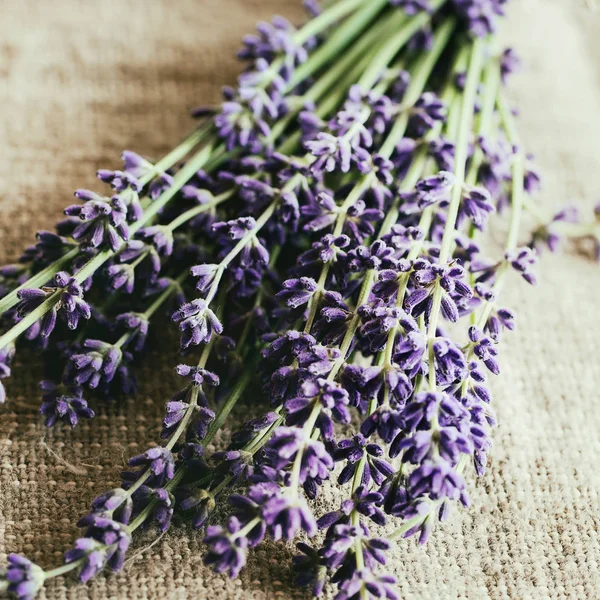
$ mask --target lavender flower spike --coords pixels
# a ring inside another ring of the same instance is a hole
[[[0,585],[3,580],[9,585],[6,588],[9,593],[15,594],[18,600],[32,600],[44,583],[45,578],[45,574],[43,569],[25,557],[15,554],[9,554],[8,559],[8,567],[4,570],[0,570]]]

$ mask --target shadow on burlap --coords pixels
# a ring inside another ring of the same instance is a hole
[[[120,151],[126,147],[156,159],[182,138],[190,126],[185,110],[218,99],[220,85],[233,82],[239,66],[232,59],[242,34],[251,31],[255,21],[275,13],[298,16],[297,3],[284,0],[182,0],[174,4],[163,0],[57,0],[51,4],[31,0],[4,0],[0,25],[0,140],[0,262],[15,259],[38,228],[50,228],[76,188],[92,185],[96,168],[117,166]],[[505,303],[519,312],[519,328],[504,344],[501,378],[493,384],[500,423],[488,475],[472,485],[472,507],[439,528],[424,549],[412,540],[400,543],[391,563],[403,598],[591,598],[600,596],[599,494],[600,368],[596,359],[600,329],[596,308],[600,284],[600,267],[571,253],[545,259],[537,289],[531,289],[514,278]],[[37,414],[40,366],[32,355],[20,354],[9,388],[10,399],[0,410],[0,564],[11,551],[24,553],[45,566],[57,565],[77,534],[75,523],[98,493],[117,484],[123,461],[155,440],[166,399],[177,384],[173,372],[177,340],[154,333],[153,349],[138,372],[140,391],[136,399],[100,408],[96,419],[73,430],[45,430]],[[522,135],[546,175],[542,201],[552,207],[572,199],[589,211],[600,195],[597,173],[600,150],[600,42],[600,16],[585,12],[576,0],[515,0],[506,30],[526,62],[526,72],[515,78],[510,92],[522,109]],[[47,587],[42,598],[208,598],[212,600],[305,598],[293,585],[288,565],[294,549],[269,544],[256,551],[238,582],[213,574],[202,565],[200,535],[181,525],[141,553],[155,538],[142,535],[121,575],[100,576],[87,587],[60,578]],[[319,501],[319,512],[338,503],[329,487]]]

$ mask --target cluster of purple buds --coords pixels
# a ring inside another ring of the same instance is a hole
[[[82,287],[77,280],[65,272],[59,272],[54,277],[52,286],[47,286],[40,289],[24,289],[17,293],[20,301],[16,309],[17,315],[21,318],[32,312],[42,304],[52,298],[56,298],[56,302],[32,328],[30,339],[39,335],[43,338],[49,337],[56,325],[58,316],[62,317],[71,331],[77,329],[81,319],[88,320],[91,316],[91,309],[89,304],[84,300]]]

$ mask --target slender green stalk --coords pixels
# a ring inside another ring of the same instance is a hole
[[[312,54],[311,59],[297,68],[286,87],[286,91],[292,90],[300,83],[338,55],[371,23],[387,4],[389,0],[369,0],[360,10],[338,27],[325,43]]]
[[[456,147],[455,166],[455,179],[439,256],[439,265],[445,265],[448,261],[455,238],[456,222],[463,192],[470,139],[474,117],[477,91],[481,78],[481,72],[483,67],[485,43],[478,37],[473,43],[463,98],[460,123]],[[441,308],[442,290],[438,282],[434,291],[428,329],[429,345],[429,356],[432,361],[433,347]],[[436,386],[435,370],[432,363],[430,367],[430,374],[429,381],[430,389],[435,390]]]
[[[175,175],[173,185],[158,198],[145,213],[130,229],[130,235],[134,234],[148,223],[152,217],[160,211],[204,164],[210,154],[210,145],[199,152]],[[0,350],[14,341],[20,335],[41,318],[59,302],[62,294],[60,290],[47,299],[4,334],[0,338]],[[74,277],[77,282],[81,283],[91,276],[106,262],[115,254],[112,250],[102,250],[83,266]],[[203,206],[205,210],[209,210],[216,204],[223,203],[223,199],[215,199],[214,203],[208,203]]]

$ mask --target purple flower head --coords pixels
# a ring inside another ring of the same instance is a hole
[[[474,187],[464,191],[458,219],[459,224],[464,217],[469,219],[478,230],[483,230],[489,216],[495,209],[492,203],[492,198],[489,192],[483,187]]]
[[[295,583],[301,587],[310,587],[312,594],[316,597],[321,595],[327,580],[327,568],[324,563],[320,552],[305,543],[300,542],[297,545],[298,550],[302,553],[293,557],[293,570],[297,573]]]
[[[23,289],[18,293],[19,301],[17,312],[19,316],[23,317],[39,307],[43,302],[56,294],[60,294],[58,301],[42,318],[40,322],[40,335],[44,338],[49,336],[55,327],[58,314],[65,320],[69,329],[74,330],[78,327],[80,319],[89,319],[91,315],[91,306],[83,299],[83,290],[80,284],[66,272],[59,272],[54,276],[53,285],[37,289]]]
[[[200,264],[192,267],[190,271],[193,277],[197,278],[197,283],[196,287],[203,295],[207,294],[214,282],[219,271],[219,265],[215,264]]]
[[[105,493],[93,500],[92,505],[92,514],[113,519],[122,524],[128,524],[132,515],[133,507],[133,502],[130,495],[123,488],[117,488]]]
[[[264,58],[260,58],[255,61],[255,69],[244,73],[239,79],[239,87],[236,93],[232,88],[224,88],[223,93],[225,100],[222,104],[221,111],[213,118],[220,137],[224,140],[226,148],[230,151],[238,147],[246,148],[254,153],[260,152],[265,145],[271,131],[270,122],[276,118],[283,108],[283,100],[279,91],[274,84],[269,87],[269,64]],[[281,88],[285,85],[282,79],[275,77],[275,83],[279,83]]]
[[[402,427],[402,420],[401,415],[398,411],[394,410],[389,407],[381,407],[363,421],[360,431],[367,438],[376,433],[380,436],[383,441],[389,444],[395,439]]]
[[[183,305],[173,314],[172,319],[175,323],[178,323],[180,331],[182,332],[181,345],[184,350],[191,345],[197,345],[201,343],[209,343],[214,334],[220,335],[223,331],[223,326],[217,317],[204,300],[196,299],[189,303]]]
[[[363,242],[374,233],[375,229],[374,223],[377,224],[383,219],[384,215],[383,211],[375,208],[366,208],[365,202],[361,199],[348,209],[346,221],[344,225],[344,232],[352,239],[359,243]]]
[[[284,302],[289,308],[296,309],[303,306],[308,303],[318,288],[316,281],[308,277],[303,277],[284,281],[282,285],[283,289],[277,294],[277,298]]]
[[[354,575],[356,568],[355,548],[360,544],[364,562],[366,568],[374,570],[380,565],[385,565],[387,561],[386,552],[391,547],[391,543],[384,539],[371,537],[368,529],[364,525],[358,526],[343,524],[336,524],[328,530],[322,553],[327,566],[336,570],[333,580],[338,582],[346,580]]]
[[[157,174],[151,182],[148,189],[148,194],[151,200],[156,200],[167,190],[174,184],[174,180],[173,176],[168,173],[164,172],[163,173]]]
[[[398,336],[394,347],[393,356],[393,360],[409,377],[413,377],[420,373],[426,374],[427,370],[427,364],[425,358],[427,347],[427,342],[425,337],[421,331],[412,331],[403,336]]]
[[[457,302],[463,302],[469,300],[474,294],[465,280],[465,271],[460,265],[453,263],[444,267],[430,262],[425,259],[419,259],[413,263],[413,272],[412,277],[415,287],[404,303],[410,310],[413,316],[416,317],[424,313],[429,316],[432,304],[432,295],[438,283],[442,290],[441,306],[443,317],[452,322],[456,322],[459,317]]]
[[[6,589],[10,593],[15,595],[18,600],[32,600],[43,585],[45,580],[45,573],[43,569],[23,556],[12,553],[8,555],[8,565],[6,569],[0,570],[0,581],[5,580],[8,585]]]
[[[475,354],[486,366],[490,371],[496,375],[498,375],[500,371],[499,365],[497,361],[498,349],[496,348],[496,344],[492,338],[486,336],[483,331],[475,326],[471,326],[468,333],[470,341],[473,345],[473,349]]]
[[[192,524],[196,530],[204,526],[209,517],[212,513],[216,505],[213,495],[205,489],[199,488],[192,486],[184,486],[177,489],[176,493],[178,509],[185,511],[194,509]]]
[[[319,378],[315,380],[310,379],[302,383],[300,387],[300,396],[286,401],[284,405],[286,412],[286,421],[287,425],[303,426],[309,418],[312,411],[317,403],[327,410],[321,410],[315,425],[320,431],[325,440],[332,440],[334,433],[332,418],[341,423],[350,423],[350,414],[347,407],[349,400],[348,392],[338,384]]]
[[[448,171],[452,172],[454,170],[455,154],[455,144],[442,137],[440,137],[430,142],[429,147],[429,152],[435,161],[439,169],[443,171]]]
[[[390,575],[377,575],[368,569],[362,569],[352,573],[348,579],[344,579],[339,585],[339,591],[336,595],[334,600],[361,600],[364,598],[373,599],[401,600],[396,588],[396,579]]]
[[[302,207],[301,210],[303,217],[309,219],[304,226],[304,229],[308,231],[319,231],[332,225],[335,221],[339,212],[339,208],[333,196],[326,192],[320,192],[317,196],[314,202]]]
[[[136,467],[148,468],[157,481],[165,482],[173,479],[175,470],[175,460],[171,451],[163,447],[154,447],[142,454],[131,458],[128,462],[129,466]]]
[[[452,0],[456,11],[466,22],[469,30],[472,34],[478,37],[483,37],[494,32],[496,29],[498,17],[504,15],[503,6],[508,0]]]
[[[296,459],[297,454],[301,451],[301,458],[299,474],[299,483],[304,484],[309,478],[321,482],[329,478],[329,473],[333,468],[333,460],[325,448],[322,442],[310,439],[310,435],[302,429],[294,427],[279,427],[273,435],[266,449],[267,459],[271,466],[280,471],[285,468]]]
[[[256,220],[252,217],[242,217],[226,222],[220,222],[214,223],[212,227],[214,232],[218,234],[218,241],[222,248],[220,255],[222,258],[234,247],[235,243],[245,237],[256,228]],[[269,261],[269,254],[267,250],[254,234],[250,239],[250,243],[245,245],[240,255],[239,262],[243,268],[253,267],[258,265],[265,266]]]
[[[238,53],[238,57],[243,60],[255,61],[261,59],[271,64],[278,58],[283,61],[280,74],[286,82],[290,79],[296,66],[305,62],[309,56],[305,47],[296,43],[293,36],[294,28],[284,17],[275,16],[271,23],[261,22],[257,25],[258,35],[246,35],[243,40],[244,47]]]
[[[501,74],[503,82],[506,83],[509,75],[519,71],[521,67],[521,60],[513,48],[508,48],[503,51],[500,61]]]
[[[368,486],[360,485],[354,492],[351,498],[346,500],[342,501],[340,509],[324,515],[318,520],[318,525],[319,529],[330,528],[338,524],[349,524],[352,512],[355,511],[371,520],[375,523],[381,526],[385,525],[386,520],[383,512],[379,507],[383,501],[383,496],[378,492],[370,490]]]
[[[338,135],[326,132],[319,132],[314,139],[306,141],[305,145],[308,151],[315,159],[311,167],[313,173],[318,174],[324,172],[330,173],[337,171],[344,173],[348,173],[354,164],[360,172],[365,173],[370,172],[370,153],[364,148],[357,144],[353,145],[351,139],[345,135]]]
[[[221,452],[217,452],[212,455],[212,459],[217,464],[220,471],[232,476],[234,481],[241,479],[246,480],[250,478],[254,475],[254,464],[252,454],[243,450],[228,450]]]
[[[464,354],[460,348],[458,348],[454,342],[448,338],[438,337],[433,343],[433,351],[436,373],[436,381],[441,385],[447,385],[464,380],[468,373],[467,364]]]
[[[311,536],[317,532],[317,527],[315,519],[304,498],[291,494],[280,492],[271,496],[264,505],[262,511],[262,515],[270,533],[276,541],[281,539],[288,540],[292,540],[301,529]]]
[[[124,171],[129,174],[138,179],[151,176],[155,173],[154,166],[148,161],[134,152],[126,150],[122,153],[121,157],[124,163]]]
[[[106,385],[112,382],[123,359],[123,353],[118,347],[102,341],[89,339],[84,341],[83,346],[85,352],[73,354],[69,359],[66,372],[67,381],[79,386],[86,385],[91,389],[95,389],[102,385]]]
[[[362,485],[367,486],[372,479],[378,484],[382,483],[384,479],[394,472],[394,469],[387,463],[380,458],[384,454],[382,449],[378,444],[368,443],[363,434],[357,434],[351,439],[342,440],[332,454],[335,462],[346,461],[346,465],[342,470],[338,478],[338,482],[341,486],[348,482],[354,477],[360,461],[365,455],[367,459],[364,463],[364,468],[361,480]]]
[[[118,192],[124,192],[128,190],[138,193],[142,188],[141,182],[130,172],[118,170],[113,171],[104,169],[97,170],[97,178],[102,181],[111,185],[114,190]]]
[[[418,329],[416,321],[401,309],[396,307],[387,307],[377,300],[375,303],[361,306],[358,311],[363,323],[359,333],[368,341],[370,352],[377,352],[383,350],[387,342],[388,335],[390,331],[394,330],[400,333],[407,333]]]
[[[305,9],[311,17],[315,17],[322,13],[322,9],[318,1],[319,0],[304,0],[303,4]]]
[[[346,256],[345,248],[349,247],[350,239],[346,234],[336,237],[330,234],[326,234],[317,242],[313,243],[312,248],[299,256],[296,269],[297,274],[301,275],[318,277],[323,264],[329,263],[337,277],[340,273],[340,268]]]
[[[130,534],[126,526],[109,518],[94,515],[90,515],[79,521],[78,526],[87,527],[85,536],[76,541],[73,549],[65,552],[65,560],[66,564],[85,559],[78,577],[82,583],[86,582],[106,567],[115,572],[121,570],[131,539]]]
[[[417,498],[425,496],[433,500],[438,500],[446,498],[453,500],[459,500],[466,506],[468,506],[468,499],[465,481],[452,465],[445,460],[441,459],[427,460],[414,470],[409,477],[409,487],[410,493],[413,498]]]
[[[131,280],[129,284],[133,290],[134,278],[143,279],[151,283],[156,281],[162,267],[160,257],[156,249],[152,246],[140,240],[131,240],[124,245],[117,258],[120,264],[114,272],[113,278],[119,278],[119,267],[129,269],[122,272],[123,282],[113,284],[113,288],[116,289],[123,286],[126,281]],[[107,271],[111,275],[110,267]]]
[[[433,459],[437,453],[445,460],[452,464],[457,463],[461,453],[468,454],[472,454],[474,449],[470,439],[463,433],[454,427],[441,428],[435,435],[432,431],[418,431],[413,435],[405,438],[398,444],[397,448],[402,454],[402,462],[419,465],[427,459]]]
[[[363,414],[372,399],[378,398],[384,382],[384,373],[382,367],[374,366],[367,367],[351,364],[345,367],[342,376],[342,386],[349,392],[350,405],[357,407]]]
[[[452,188],[455,184],[455,178],[452,172],[445,171],[441,171],[436,174],[429,176],[419,181],[416,185],[416,196],[420,210],[439,202],[447,201]]]
[[[390,247],[398,251],[397,253],[403,256],[407,255],[412,246],[413,242],[423,239],[424,235],[423,231],[417,227],[411,226],[406,227],[400,224],[396,224],[391,228],[390,233],[382,237],[382,240]]]
[[[164,488],[154,488],[144,485],[142,485],[136,494],[136,510],[147,507],[151,502],[155,503],[152,512],[152,520],[156,523],[158,530],[162,533],[166,532],[170,526],[172,517],[174,512],[174,498],[172,494]]]
[[[119,290],[124,293],[129,294],[133,293],[136,281],[136,276],[135,267],[131,264],[123,263],[110,265],[106,270],[108,286],[113,291]]]
[[[177,374],[183,377],[189,378],[191,385],[198,387],[202,387],[205,385],[209,387],[217,387],[220,383],[219,377],[215,374],[203,368],[190,366],[181,364],[176,367]]]
[[[213,231],[220,235],[226,236],[229,240],[234,241],[242,239],[246,234],[254,229],[256,225],[256,220],[252,217],[240,217],[240,218],[224,222],[218,222],[213,224]]]
[[[152,244],[156,251],[161,256],[168,257],[172,255],[174,246],[174,239],[173,232],[169,227],[161,225],[154,225],[140,230],[137,235],[148,244]]]
[[[130,312],[118,315],[115,319],[115,322],[124,328],[129,334],[129,349],[135,352],[140,352],[144,348],[148,333],[149,327],[149,319],[145,314],[141,313]]]
[[[532,285],[537,285],[537,278],[534,269],[538,261],[538,256],[531,248],[523,247],[506,253],[505,258],[510,264],[526,281]]]
[[[87,403],[82,396],[82,388],[78,386],[72,386],[58,385],[48,380],[40,381],[40,387],[42,391],[42,404],[39,412],[45,417],[45,425],[50,428],[59,420],[69,424],[72,428],[78,424],[80,418],[88,419],[93,418],[95,414],[93,410],[88,407]]]
[[[436,125],[437,123],[445,120],[447,112],[445,104],[432,92],[424,92],[417,101],[411,111],[410,127],[417,137],[421,137]]]
[[[235,517],[231,517],[228,521],[226,529],[220,526],[209,526],[206,531],[206,535],[202,542],[210,547],[204,559],[207,564],[212,566],[215,572],[220,573],[227,572],[232,579],[237,576],[246,563],[246,555],[248,544],[248,539],[241,533],[242,527],[240,521]]]
[[[65,215],[77,218],[82,222],[75,227],[71,234],[73,238],[85,247],[97,248],[104,244],[114,251],[118,250],[123,241],[127,240],[129,236],[129,231],[127,223],[128,209],[125,203],[118,195],[108,199],[88,190],[79,190],[75,192],[76,197],[84,201],[83,205],[71,205],[64,210]]]
[[[414,400],[406,405],[401,414],[404,429],[413,432],[420,430],[429,430],[436,419],[439,419],[439,415],[443,413],[453,414],[457,403],[455,399],[448,395],[441,392],[420,392],[415,396]]]
[[[15,354],[15,348],[14,343],[11,343],[0,350],[0,404],[4,403],[6,398],[5,388],[4,387],[1,380],[4,379],[9,378],[11,374],[11,370],[10,366]]]
[[[554,215],[551,222],[541,226],[534,232],[532,243],[536,250],[545,245],[548,247],[551,252],[556,252],[559,248],[564,235],[560,228],[560,223],[581,223],[581,218],[577,206],[566,206]]]
[[[337,346],[342,343],[343,338],[347,330],[347,326],[352,314],[348,306],[339,292],[328,291],[323,294],[322,301],[322,307],[319,314],[319,319],[315,322],[314,329],[315,334],[323,344]]]

